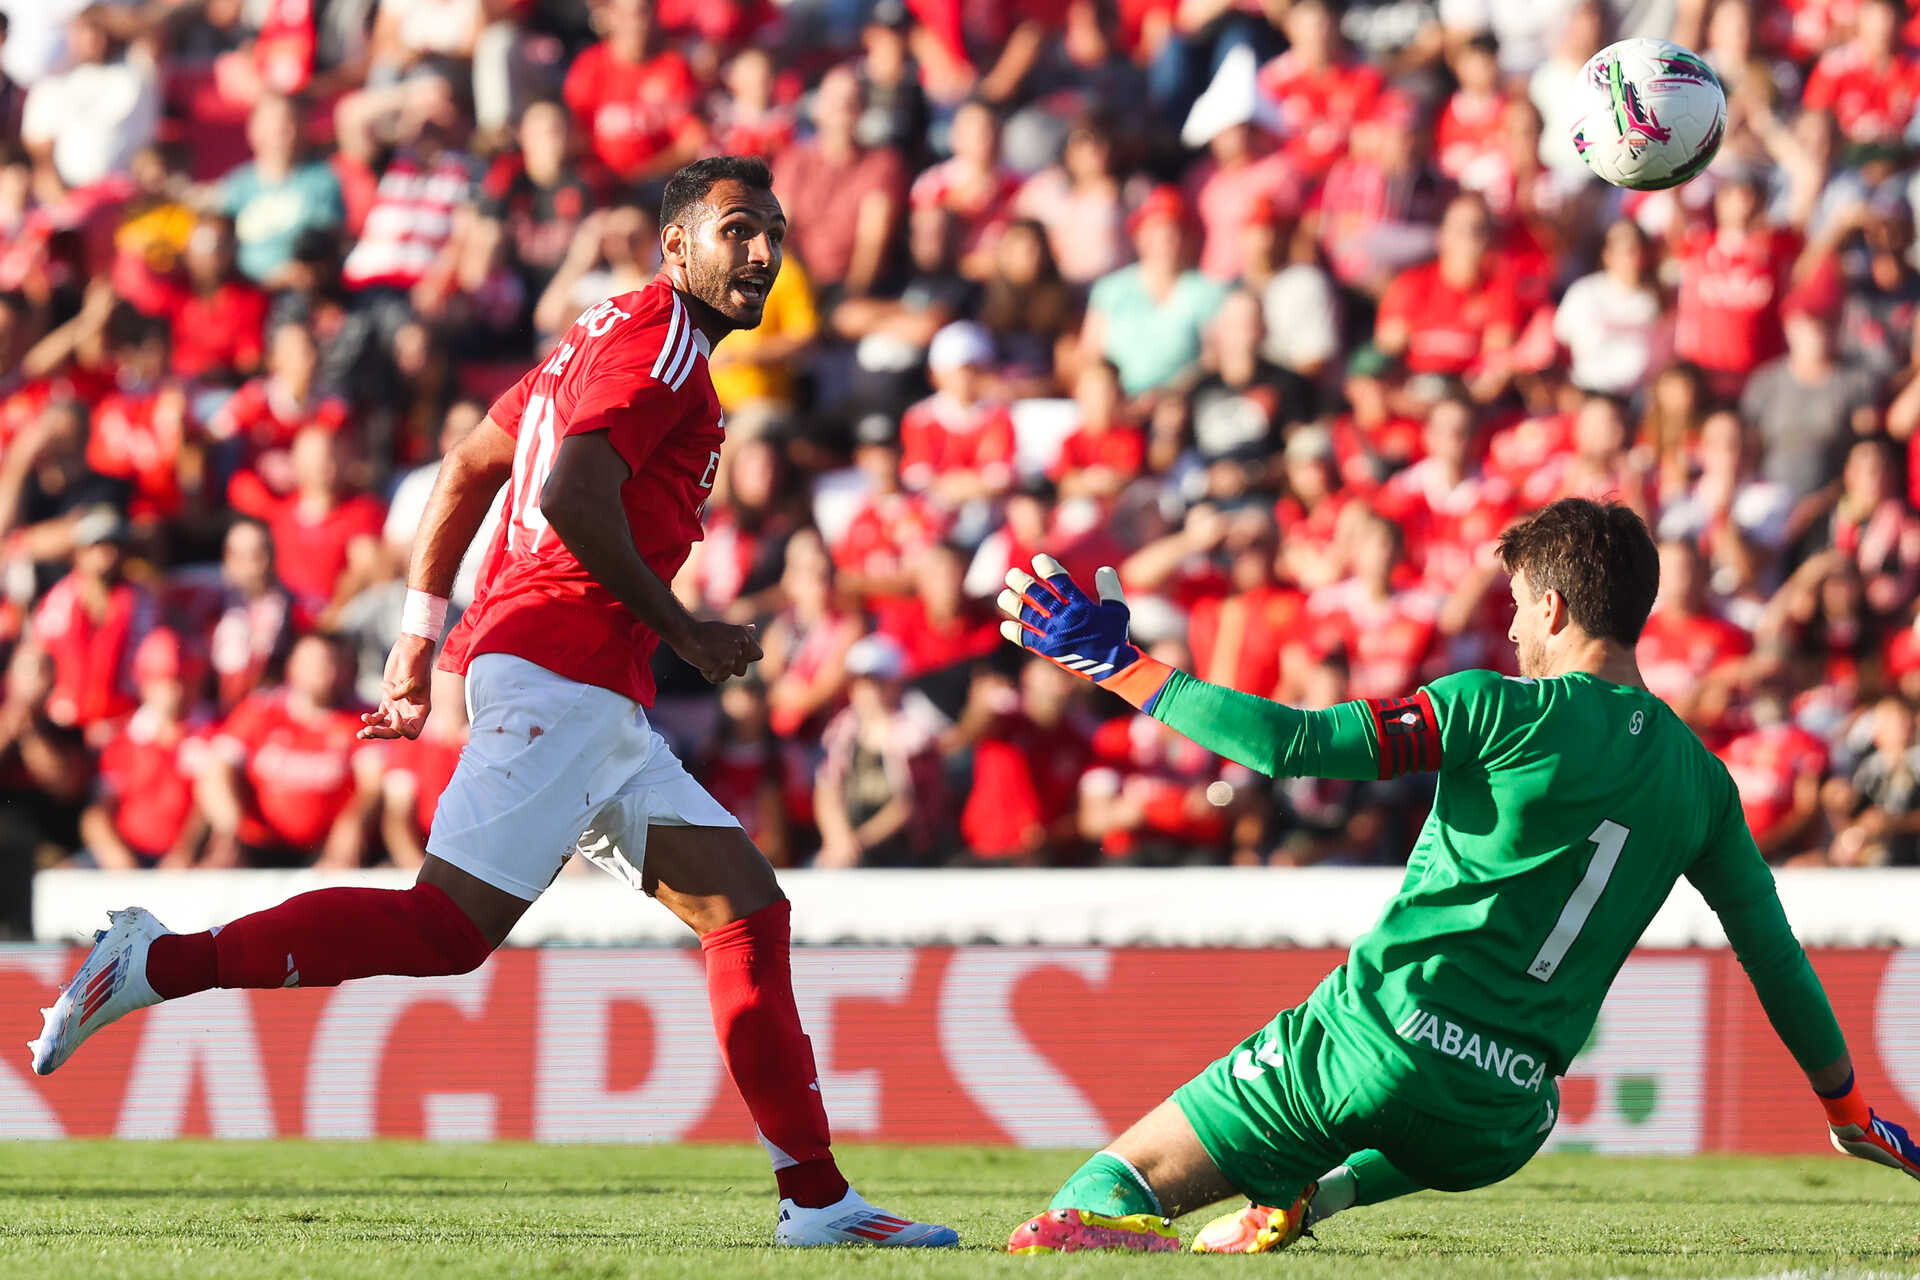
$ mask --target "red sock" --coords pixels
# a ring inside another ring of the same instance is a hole
[[[831,1155],[829,1129],[809,1040],[802,1029],[792,989],[790,966],[790,902],[784,898],[744,918],[714,930],[702,937],[711,1009],[722,1056],[773,1159],[780,1195],[804,1207],[822,1207],[838,1201],[849,1190]]]
[[[213,988],[329,987],[350,979],[379,975],[436,976],[469,972],[485,960],[492,948],[467,915],[440,888],[419,883],[407,891],[340,886],[308,892],[209,932],[156,938],[149,952],[146,978],[158,995],[170,999]]]

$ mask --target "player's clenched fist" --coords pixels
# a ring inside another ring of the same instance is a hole
[[[390,653],[383,677],[381,702],[375,710],[362,715],[363,725],[357,736],[361,739],[417,738],[430,710],[430,691],[435,643],[420,636],[404,634],[399,637]]]
[[[1034,556],[1032,575],[1017,567],[1010,569],[996,604],[1006,619],[1000,626],[1005,638],[1119,694],[1142,709],[1148,709],[1173,672],[1170,667],[1146,655],[1128,639],[1129,612],[1116,570],[1104,566],[1094,573],[1098,600],[1088,596],[1056,560],[1045,554]]]
[[[714,621],[696,621],[685,635],[672,642],[675,652],[711,682],[717,684],[731,678],[745,675],[751,664],[764,656],[757,639],[757,627]]]

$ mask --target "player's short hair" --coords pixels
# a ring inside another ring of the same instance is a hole
[[[1510,526],[1501,537],[1497,549],[1509,574],[1524,574],[1529,588],[1537,595],[1553,589],[1566,601],[1572,621],[1591,637],[1635,646],[1651,611],[1658,588],[1660,564],[1655,543],[1640,515],[1622,504],[1567,497]]]
[[[669,179],[663,194],[659,220],[662,227],[673,224],[687,226],[704,220],[696,211],[704,206],[713,188],[721,182],[737,182],[755,191],[771,191],[772,175],[766,160],[756,156],[723,155],[705,158],[682,167]]]

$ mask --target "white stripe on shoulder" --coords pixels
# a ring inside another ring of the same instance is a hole
[[[672,311],[665,341],[651,371],[653,377],[665,381],[663,372],[679,361],[681,349],[687,344],[687,339],[684,309],[675,295],[672,305]]]
[[[692,370],[695,360],[699,353],[699,345],[692,341],[693,327],[690,322],[687,326],[688,338],[679,357],[663,379],[673,390],[678,391]]]

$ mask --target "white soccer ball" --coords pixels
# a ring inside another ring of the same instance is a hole
[[[1719,149],[1726,127],[1726,97],[1716,74],[1697,54],[1666,40],[1638,37],[1615,42],[1591,56],[1580,73],[1571,133],[1576,151],[1595,174],[1613,185],[1640,190],[1663,190],[1684,183],[1702,172]]]

